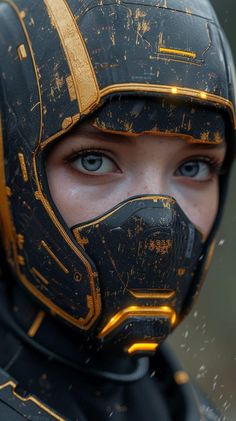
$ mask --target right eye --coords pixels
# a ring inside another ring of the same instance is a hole
[[[117,172],[117,167],[111,158],[110,158],[103,153],[99,152],[84,152],[75,157],[72,161],[72,166],[76,169],[83,173],[87,174],[100,175]]]

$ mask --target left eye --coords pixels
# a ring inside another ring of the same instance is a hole
[[[84,153],[79,156],[73,160],[72,165],[73,167],[83,173],[90,174],[88,173],[100,174],[104,174],[117,171],[117,168],[114,162],[108,157],[103,154],[99,153]]]
[[[194,160],[196,161],[189,161],[181,165],[177,170],[175,174],[175,175],[185,177],[192,178],[198,180],[208,180],[210,176],[211,172],[211,168],[210,163],[198,160]]]

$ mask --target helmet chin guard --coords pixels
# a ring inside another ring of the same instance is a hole
[[[97,335],[104,347],[112,348],[112,352],[119,353],[123,350],[131,354],[139,352],[152,352],[165,339],[176,324],[189,288],[193,280],[195,273],[203,248],[203,239],[201,234],[188,219],[174,199],[168,196],[150,195],[141,197],[133,197],[120,204],[100,217],[72,228],[75,238],[93,260],[99,273],[102,302],[102,313],[96,328]]]
[[[16,278],[44,308],[74,328],[82,345],[96,349],[115,345],[130,354],[142,351],[153,352],[174,326],[186,314],[199,290],[216,230],[220,221],[233,154],[235,135],[235,77],[231,53],[210,3],[206,0],[188,0],[188,12],[184,1],[177,0],[159,1],[157,6],[154,0],[107,3],[76,2],[72,0],[0,0],[0,192],[1,196],[0,217],[1,234],[8,261]],[[45,169],[45,158],[48,148],[75,125],[86,119],[101,130],[135,135],[145,133],[180,136],[191,142],[219,144],[226,138],[227,146],[226,172],[220,179],[220,205],[215,225],[209,238],[204,244],[198,231],[188,220],[173,198],[159,196],[134,198],[117,208],[102,221],[77,226],[71,231],[56,208],[49,191]],[[116,243],[115,256],[109,256],[112,240]],[[102,256],[93,254],[95,250],[105,252]],[[131,253],[130,261],[126,258],[127,252]],[[133,210],[139,223],[132,217]],[[188,246],[192,250],[188,258]],[[137,238],[141,245],[139,250]]]

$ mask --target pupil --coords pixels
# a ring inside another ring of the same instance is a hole
[[[183,176],[188,176],[193,177],[197,175],[199,171],[199,164],[197,163],[189,163],[187,164],[186,164],[182,167],[181,172]]]
[[[93,155],[87,155],[89,156],[82,157],[82,164],[85,170],[86,169],[88,171],[96,171],[101,168],[102,164],[102,157],[97,156]]]

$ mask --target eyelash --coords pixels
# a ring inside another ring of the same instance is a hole
[[[82,148],[78,151],[79,150],[72,150],[69,156],[67,155],[63,158],[64,162],[70,163],[82,156],[83,156],[84,153],[88,154],[99,155],[99,156],[103,155],[107,157],[113,161],[115,165],[115,163],[110,155],[109,151],[107,151],[101,148],[95,148],[97,149],[86,147],[87,148],[80,147]]]
[[[97,155],[99,156],[103,155],[110,159],[117,167],[118,165],[110,155],[110,152],[102,148],[97,147],[99,148],[90,147],[86,146],[88,147],[82,147],[79,151],[73,148],[69,156],[67,155],[63,158],[64,162],[68,163],[69,164],[71,163],[80,157],[83,156],[84,153],[89,154]],[[217,174],[218,175],[222,175],[224,172],[224,168],[223,163],[214,157],[194,156],[190,156],[185,160],[181,163],[179,164],[178,168],[179,168],[189,161],[196,161],[205,163],[209,165],[210,169],[210,171]]]
[[[213,157],[195,156],[190,156],[180,164],[179,164],[178,168],[191,161],[196,161],[208,164],[211,170],[212,171],[216,173],[217,175],[221,175],[224,171],[223,163],[217,159]]]

